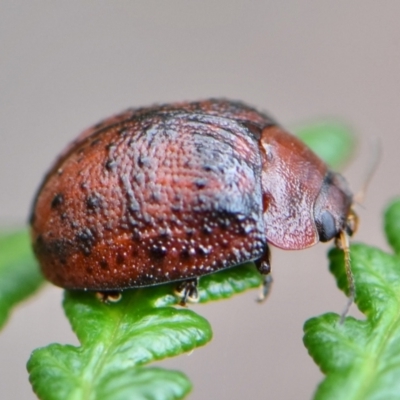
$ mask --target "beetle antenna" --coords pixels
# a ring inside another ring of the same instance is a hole
[[[344,258],[345,270],[348,284],[349,294],[348,300],[346,305],[341,315],[340,320],[340,324],[344,324],[343,323],[349,311],[352,304],[353,304],[355,296],[355,286],[354,277],[351,269],[350,248],[349,241],[349,237],[347,233],[343,230],[341,230],[339,239],[341,247],[344,253]]]
[[[351,266],[349,236],[344,229],[340,233],[337,244],[344,252],[344,261],[349,293],[348,301],[340,317],[340,324],[343,324],[346,317],[355,298],[355,285],[354,278],[351,268]],[[362,204],[364,200],[367,190],[375,172],[380,162],[382,153],[381,142],[377,137],[371,142],[372,155],[363,185],[353,199],[353,203]]]
[[[376,171],[381,160],[382,153],[382,149],[381,142],[378,137],[376,137],[370,140],[370,144],[372,156],[370,160],[369,167],[365,176],[364,182],[361,188],[354,197],[354,203],[361,204],[364,202],[365,196],[368,188]]]

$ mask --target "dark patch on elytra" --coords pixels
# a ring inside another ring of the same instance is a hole
[[[51,204],[51,208],[54,209],[63,204],[64,202],[64,195],[61,193],[59,193],[54,196],[52,201]]]
[[[208,248],[201,245],[200,244],[197,248],[197,253],[202,256],[205,256],[210,254],[211,252],[212,251]]]
[[[254,228],[252,224],[250,223],[243,223],[239,225],[238,229],[238,233],[241,235],[246,236],[253,232]]]
[[[188,248],[184,247],[181,251],[179,255],[182,260],[187,260],[191,257],[189,252]]]
[[[128,215],[128,222],[130,227],[138,227],[139,225],[139,221],[130,215]]]
[[[87,196],[85,201],[86,205],[86,208],[90,211],[97,211],[101,208],[102,204],[102,200],[101,196],[97,193],[93,193],[88,196]]]
[[[161,259],[165,257],[167,255],[168,251],[166,247],[161,245],[154,245],[150,247],[150,253],[151,257],[157,259]]]
[[[65,239],[51,240],[47,240],[41,235],[39,235],[36,240],[34,244],[34,251],[39,257],[42,256],[45,258],[49,256],[54,257],[55,256],[62,264],[66,264],[66,261],[71,252],[72,248],[70,240]]]
[[[33,248],[35,253],[39,255],[45,253],[45,242],[43,237],[40,233],[36,239],[33,244]]]
[[[135,241],[140,241],[142,237],[142,234],[139,229],[135,228],[132,233],[132,240]]]
[[[195,229],[193,228],[186,228],[185,232],[187,237],[188,238],[194,237],[193,236],[195,232]]]
[[[212,228],[210,226],[206,225],[204,227],[203,225],[202,232],[207,235],[208,235],[212,233]]]
[[[179,255],[182,260],[187,260],[192,257],[196,255],[196,250],[192,247],[183,247]]]
[[[138,166],[141,168],[145,167],[149,167],[151,166],[151,162],[150,158],[142,155],[138,157]]]
[[[77,220],[70,220],[70,224],[71,228],[75,230],[80,228],[81,226],[80,222]]]
[[[229,218],[223,217],[218,219],[218,223],[219,227],[223,230],[227,230],[230,226],[231,224],[231,220]]]
[[[117,264],[120,265],[124,264],[126,258],[124,254],[120,253],[118,253],[116,259]]]
[[[202,167],[203,170],[207,172],[215,171],[216,169],[217,168],[213,165],[209,164],[204,164]]]
[[[115,170],[116,166],[117,166],[117,162],[115,161],[116,160],[108,159],[105,164],[105,166],[106,170],[111,171]]]
[[[139,254],[139,252],[137,248],[138,247],[133,247],[131,252],[131,256],[134,258],[137,258]]]
[[[109,267],[108,262],[104,259],[103,259],[99,261],[99,264],[102,269],[107,269]]]
[[[76,234],[75,238],[75,242],[76,240],[79,249],[84,255],[88,256],[91,254],[93,246],[95,245],[96,241],[96,232],[93,228],[91,229],[86,227]]]
[[[208,182],[208,180],[203,178],[198,178],[193,181],[194,185],[198,188],[196,189],[201,189],[205,187],[206,187],[206,186]]]
[[[170,239],[172,236],[172,232],[168,229],[161,229],[159,232],[159,237],[162,239]]]
[[[50,242],[51,243],[52,249],[53,254],[55,254],[62,264],[66,264],[68,255],[69,255],[71,247],[71,244],[69,240],[61,239]]]

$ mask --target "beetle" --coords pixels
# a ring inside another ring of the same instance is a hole
[[[45,177],[34,200],[30,219],[33,248],[46,279],[63,288],[97,291],[105,295],[129,288],[150,286],[175,281],[183,303],[197,297],[197,281],[201,276],[253,260],[264,277],[264,298],[270,285],[270,244],[282,249],[299,250],[334,239],[338,242],[343,235],[352,235],[356,227],[356,215],[352,209],[353,197],[344,178],[331,170],[308,147],[277,124],[271,117],[241,102],[218,99],[168,104],[132,109],[111,117],[86,130],[64,150]]]

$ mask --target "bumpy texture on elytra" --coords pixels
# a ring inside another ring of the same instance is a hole
[[[129,110],[106,120],[82,133],[62,154],[44,180],[34,204],[31,221],[34,250],[46,277],[57,285],[72,289],[113,290],[192,278],[263,256],[268,242],[283,248],[300,249],[316,243],[319,237],[314,219],[314,205],[328,171],[325,165],[301,142],[281,129],[267,116],[241,103],[218,100],[176,104]]]

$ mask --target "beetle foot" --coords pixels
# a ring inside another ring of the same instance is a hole
[[[181,281],[176,288],[175,291],[176,296],[180,298],[180,305],[185,307],[187,303],[196,303],[199,301],[198,284],[198,278]]]
[[[263,277],[263,282],[261,288],[260,294],[257,300],[260,303],[265,301],[269,294],[271,289],[273,280],[271,274],[271,265],[270,260],[271,256],[270,251],[267,245],[264,254],[261,258],[255,261],[256,266],[258,270]]]
[[[109,291],[105,292],[96,292],[96,295],[97,299],[104,303],[115,303],[121,300],[122,296],[122,293],[118,291]]]
[[[267,298],[271,290],[273,279],[271,274],[267,274],[269,275],[263,275],[263,284],[262,282],[260,293],[258,299],[257,297],[257,302],[260,303],[264,302]]]

